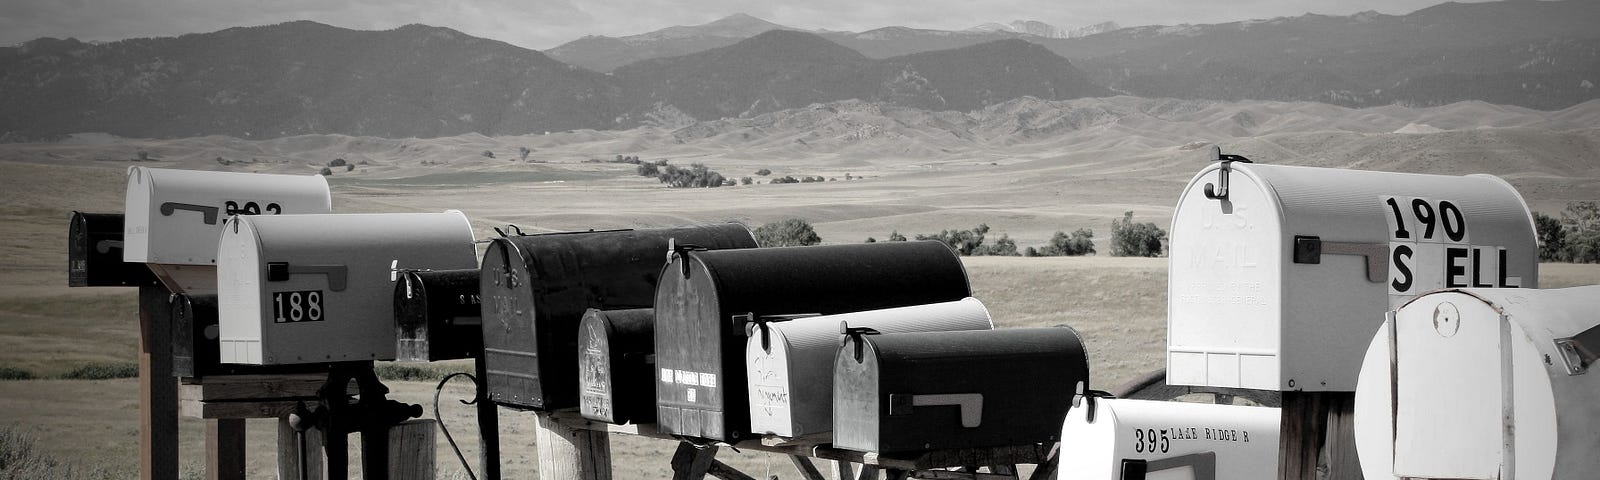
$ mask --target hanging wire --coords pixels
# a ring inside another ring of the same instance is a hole
[[[474,397],[471,401],[459,400],[463,405],[472,405],[480,400],[477,396],[478,379],[469,373],[463,372],[457,372],[445,376],[437,385],[433,401],[434,417],[450,446],[460,461],[470,480],[477,480],[470,465],[459,448],[439,414],[439,398],[445,384],[454,377],[463,376],[472,381],[474,385]]]

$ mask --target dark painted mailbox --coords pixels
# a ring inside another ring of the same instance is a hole
[[[1073,328],[1061,327],[890,334],[864,334],[862,329],[852,329],[834,360],[834,447],[865,452],[893,452],[1031,445],[1056,441],[1075,393],[1088,390],[1088,365],[1083,343]]]
[[[746,323],[757,318],[803,314],[835,314],[960,300],[971,294],[961,259],[943,243],[926,241],[719,251],[683,250],[674,254],[656,291],[657,426],[663,433],[733,442],[751,434],[745,361]]]
[[[586,309],[623,309],[652,307],[658,277],[671,243],[714,249],[756,247],[756,242],[748,229],[739,223],[671,228],[581,232],[510,236],[493,239],[485,254],[481,271],[481,283],[484,351],[491,400],[499,404],[542,411],[578,407],[577,355],[578,326]]]
[[[74,211],[70,221],[68,252],[69,256],[68,281],[70,287],[134,286],[145,280],[154,280],[153,276],[145,265],[136,263],[124,263],[123,258],[123,238],[124,214],[83,213]]]
[[[482,351],[480,284],[480,269],[462,269],[461,270],[407,271],[400,274],[394,293],[397,346],[397,360],[424,362],[478,357]]]
[[[654,324],[653,309],[607,310],[590,309],[584,314],[579,330],[578,355],[580,410],[585,418],[616,424],[630,423],[643,424],[655,422],[654,385],[652,374],[654,367]]]
[[[219,321],[217,296],[208,294],[180,294],[173,294],[169,300],[172,325],[173,376],[188,378],[222,375],[281,374],[290,373],[312,373],[327,371],[327,366],[311,364],[267,366],[227,364],[220,363],[219,342]]]

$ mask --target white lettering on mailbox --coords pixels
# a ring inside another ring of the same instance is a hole
[[[1473,287],[1517,288],[1521,286],[1521,277],[1507,274],[1507,249],[1501,246],[1471,244],[1469,233],[1470,217],[1453,201],[1414,197],[1389,196],[1380,198],[1389,229],[1390,245],[1389,294],[1395,296],[1412,296],[1427,291],[1442,288]]]

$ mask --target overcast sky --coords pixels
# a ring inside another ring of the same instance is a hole
[[[138,37],[167,36],[214,31],[235,26],[263,25],[295,20],[310,20],[353,29],[382,30],[413,23],[449,27],[469,34],[542,50],[590,34],[625,36],[677,25],[697,25],[736,13],[745,13],[776,23],[798,28],[860,31],[895,25],[921,28],[963,29],[987,22],[1003,23],[1019,19],[1038,20],[1068,29],[1112,20],[1123,26],[1221,23],[1242,20],[1307,14],[1345,15],[1368,10],[1399,16],[1443,1],[1437,0],[1021,0],[990,2],[971,0],[621,0],[599,1],[543,0],[0,0],[0,45],[12,45],[42,36],[107,41]]]

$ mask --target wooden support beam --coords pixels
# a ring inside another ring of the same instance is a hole
[[[246,444],[245,440],[246,428],[245,419],[210,419],[205,422],[206,474],[207,480],[241,480],[245,478]]]
[[[430,419],[410,419],[390,428],[388,434],[388,480],[433,480],[436,474],[436,450],[435,433],[437,429],[437,421]]]
[[[827,480],[810,459],[810,458],[798,455],[789,455],[789,457],[796,468],[806,480]]]
[[[140,286],[140,300],[139,323],[140,327],[139,356],[141,444],[140,477],[145,480],[164,480],[178,477],[178,427],[177,382],[172,371],[171,327],[169,301],[170,292],[156,281]]]
[[[699,447],[687,442],[680,442],[671,462],[671,466],[674,472],[673,480],[703,480],[710,470],[719,447],[712,445]]]
[[[604,431],[576,429],[545,413],[537,414],[536,443],[540,478],[546,480],[610,480],[612,476],[608,433]]]
[[[1352,425],[1354,394],[1345,392],[1283,392],[1280,429],[1279,478],[1283,480],[1361,480],[1363,476],[1356,456]]]
[[[306,477],[302,479],[299,462],[300,454],[299,439],[294,429],[290,427],[287,417],[279,418],[277,444],[278,478],[282,480],[320,480],[326,478],[322,435],[315,429],[306,430],[305,434],[307,458]]]
[[[832,472],[834,480],[857,480],[852,463],[845,461],[834,460],[832,463]]]
[[[757,480],[751,477],[724,463],[716,460],[713,460],[707,474],[722,480]]]

